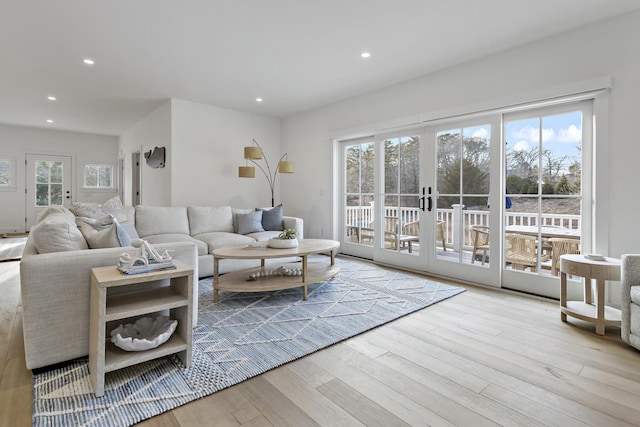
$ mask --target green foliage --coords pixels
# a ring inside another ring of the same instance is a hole
[[[279,239],[295,239],[297,234],[296,230],[292,229],[286,229],[282,231],[278,236]]]

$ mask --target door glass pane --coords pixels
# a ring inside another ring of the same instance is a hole
[[[436,133],[438,173],[437,171],[436,230],[435,252],[438,259],[475,264],[477,260],[481,260],[480,266],[489,267],[489,241],[488,236],[490,164],[490,144],[491,128],[489,124],[441,131]]]
[[[580,242],[582,146],[582,112],[578,111],[505,122],[506,150],[506,183],[512,205],[505,213],[505,267],[533,273],[558,275],[559,256],[565,253],[574,253],[580,250]]]
[[[405,136],[394,138],[384,140],[384,202],[382,223],[384,228],[383,248],[412,255],[418,255],[420,246],[419,237],[419,190],[420,182],[419,155],[420,141],[419,136]]]
[[[52,205],[63,205],[63,163],[58,161],[36,161],[35,166],[36,182],[35,187],[35,207],[44,207]]]
[[[364,143],[352,144],[344,146],[345,164],[345,205],[346,209],[345,216],[344,234],[346,242],[368,246],[373,246],[373,218],[374,162],[375,158],[373,141]]]

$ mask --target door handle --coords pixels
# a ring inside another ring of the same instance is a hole
[[[432,202],[433,204],[432,198],[430,195],[427,199],[428,203],[428,207],[427,209],[430,213],[432,210]]]

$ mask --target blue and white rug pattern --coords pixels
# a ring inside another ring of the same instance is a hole
[[[98,398],[92,393],[87,359],[80,359],[62,367],[33,375],[33,426],[128,426],[233,385],[289,362],[460,293],[465,289],[419,277],[366,264],[336,259],[342,269],[336,278],[309,286],[308,301],[302,301],[300,288],[266,293],[242,293],[220,292],[220,304],[213,304],[211,278],[199,281],[199,323],[194,329],[192,366],[186,370],[176,356],[167,357],[108,373],[105,379],[105,396]]]

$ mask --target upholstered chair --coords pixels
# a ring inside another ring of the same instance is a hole
[[[640,348],[640,254],[622,254],[621,259],[621,336],[623,340],[639,350]]]

